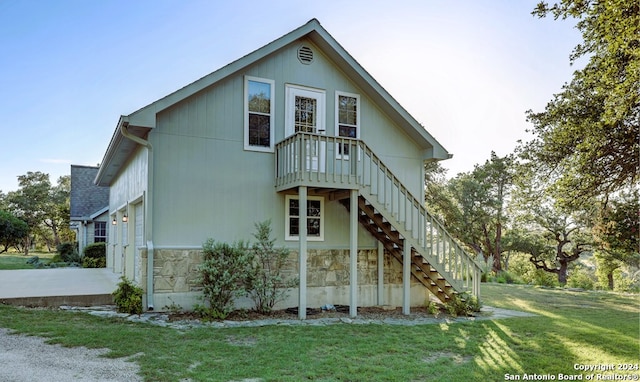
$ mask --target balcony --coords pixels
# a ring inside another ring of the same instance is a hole
[[[287,138],[276,145],[276,188],[278,192],[300,186],[306,186],[316,188],[345,189],[359,189],[358,175],[363,173],[361,160],[365,146],[360,140],[341,137],[335,137],[301,132]]]

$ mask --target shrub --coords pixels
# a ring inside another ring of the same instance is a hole
[[[480,302],[476,296],[472,296],[469,292],[465,292],[459,295],[455,293],[446,304],[445,302],[445,308],[450,315],[454,316],[458,316],[462,315],[467,316],[473,316],[475,312],[479,312],[482,306]]]
[[[203,245],[204,262],[197,268],[200,274],[198,281],[203,287],[203,299],[210,306],[206,307],[215,318],[225,318],[233,309],[234,298],[245,294],[245,286],[252,271],[252,257],[244,242],[237,242],[232,245],[216,242],[212,239],[208,239]]]
[[[80,258],[77,247],[77,243],[67,242],[58,244],[56,248],[58,254],[59,254],[62,261],[68,263],[80,263]]]
[[[102,268],[106,267],[106,243],[103,242],[99,243],[93,243],[88,245],[84,248],[83,253],[82,266],[85,268]]]
[[[115,303],[117,312],[132,314],[141,314],[142,310],[142,300],[143,290],[139,287],[135,285],[124,276],[122,276],[117,288],[113,293]]]
[[[577,267],[572,271],[570,273],[567,282],[567,286],[573,288],[579,288],[587,290],[593,290],[597,282],[594,272],[584,268],[585,267]]]
[[[43,267],[44,265],[38,256],[34,256],[30,258],[25,262],[29,265],[32,265],[34,268],[38,269]]]
[[[99,258],[106,257],[106,243],[102,242],[97,242],[99,243],[93,243],[86,246],[83,251],[83,255],[86,257],[97,259]]]
[[[289,255],[289,250],[285,248],[276,249],[274,245],[275,239],[271,238],[272,230],[270,220],[260,223],[255,223],[256,231],[253,236],[258,241],[251,247],[252,258],[254,262],[252,271],[246,287],[249,295],[254,302],[256,311],[262,313],[269,313],[277,302],[284,301],[288,296],[289,289],[298,286],[298,279],[285,280],[281,273],[282,269],[286,263]]]
[[[510,272],[504,271],[499,271],[496,277],[496,282],[500,283],[513,284],[520,284],[523,282],[522,281],[519,276]]]
[[[426,306],[428,313],[436,317],[436,318],[439,316],[440,312],[440,308],[438,304],[434,302],[430,301],[428,301],[426,305]]]
[[[85,256],[82,260],[82,267],[85,268],[105,268],[106,266],[106,258],[101,258],[97,259],[86,257]]]
[[[526,254],[518,253],[510,255],[509,268],[509,273],[514,279],[527,284],[537,285],[549,287],[553,287],[558,286],[557,275],[540,269],[536,269],[534,265],[529,260],[530,256]],[[508,278],[504,280],[508,283]]]
[[[533,272],[533,284],[546,287],[558,287],[559,285],[557,274],[553,273],[547,272],[541,269],[535,269]]]

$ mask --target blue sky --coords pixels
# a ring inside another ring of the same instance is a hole
[[[17,190],[17,176],[38,170],[49,174],[54,185],[60,176],[69,174],[71,164],[96,165],[101,161],[120,115],[126,115],[271,42],[316,17],[335,39],[455,157],[442,163],[452,176],[488,159],[492,149],[502,156],[513,151],[518,139],[528,140],[525,110],[541,110],[576,69],[568,64],[570,51],[581,40],[572,20],[537,19],[530,14],[536,0],[496,0],[336,1],[306,2],[295,1],[85,0],[0,0],[0,192]]]

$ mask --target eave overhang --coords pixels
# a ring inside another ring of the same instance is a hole
[[[121,116],[116,127],[106,151],[95,179],[94,184],[101,186],[110,186],[112,182],[119,173],[121,169],[135,150],[138,144],[129,139],[125,138],[122,134],[121,129],[123,124],[127,126],[129,132],[143,139],[153,127],[146,126],[137,126],[129,124],[128,116]]]

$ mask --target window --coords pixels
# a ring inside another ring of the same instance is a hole
[[[301,132],[316,133],[317,105],[317,99],[299,96],[295,96],[294,126],[295,132]]]
[[[286,102],[287,108],[285,118],[285,135],[289,136],[299,132],[304,132],[316,134],[325,134],[325,92],[321,90],[291,85],[286,85]]]
[[[94,222],[94,241],[95,243],[102,242],[106,242],[107,236],[106,229],[107,223],[102,221],[98,221]]]
[[[341,137],[356,138],[356,139],[360,137],[359,125],[360,123],[360,99],[359,95],[346,93],[336,92],[336,136]],[[349,151],[349,146],[345,144],[346,145],[339,145],[337,152],[337,157],[340,158],[348,159]]]
[[[307,219],[306,223],[307,229],[307,240],[314,241],[320,241],[324,240],[323,218],[324,210],[324,201],[323,197],[307,196]],[[298,240],[299,236],[300,220],[300,212],[299,197],[292,195],[286,195],[286,240]]]
[[[274,81],[247,76],[245,79],[245,109],[244,148],[247,150],[273,152],[274,144]]]

